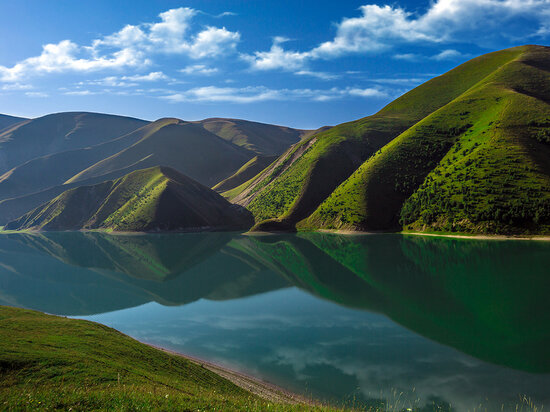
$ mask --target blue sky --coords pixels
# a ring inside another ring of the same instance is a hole
[[[53,112],[85,110],[129,115],[151,120],[168,116],[191,120],[213,117],[234,117],[299,127],[310,128],[352,120],[374,113],[393,99],[428,79],[480,54],[522,44],[548,44],[550,33],[550,0],[489,0],[373,1],[235,1],[69,0],[19,0],[0,4],[0,113],[34,117]]]

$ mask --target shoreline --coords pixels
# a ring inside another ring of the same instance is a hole
[[[251,393],[271,402],[298,405],[320,406],[321,402],[316,401],[297,394],[269,382],[264,381],[260,379],[216,364],[199,358],[194,357],[175,351],[145,342],[140,342],[146,345],[166,353],[183,358],[200,366],[205,368]]]
[[[155,232],[133,231],[113,231],[93,229],[68,230],[58,231],[31,230],[27,229],[21,230],[3,230],[0,226],[0,235],[18,234],[22,233],[34,235],[39,235],[45,233],[64,233],[71,232],[86,233],[90,232],[107,234],[115,236],[140,236],[152,234],[186,234],[209,233],[237,233],[244,236],[268,236],[285,234],[318,233],[334,234],[350,236],[380,235],[389,234],[439,237],[463,239],[488,240],[512,240],[535,241],[550,241],[550,235],[538,235],[524,236],[489,234],[470,234],[460,233],[454,234],[406,231],[396,232],[370,231],[347,230],[341,229],[327,229],[307,230],[292,232],[271,232],[267,231],[243,232],[236,230],[224,230],[218,231],[214,230],[180,231],[165,231]]]

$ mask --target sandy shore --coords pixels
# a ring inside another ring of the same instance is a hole
[[[260,397],[269,401],[278,403],[316,405],[320,405],[320,403],[297,394],[293,393],[278,386],[230,369],[222,367],[213,363],[192,357],[151,344],[143,342],[149,346],[173,355],[182,357],[213,372],[222,377],[230,381],[236,385]]]

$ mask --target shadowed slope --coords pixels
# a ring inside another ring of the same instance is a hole
[[[166,125],[170,123],[170,119],[163,119],[148,124],[121,137],[90,147],[61,152],[33,159],[10,170],[0,177],[0,200],[9,198],[13,198],[42,191],[58,185],[62,185],[67,180],[87,167],[130,146],[142,139],[152,135]],[[19,216],[27,211],[23,210]],[[71,187],[66,187],[63,191]]]
[[[7,128],[21,122],[28,120],[29,119],[18,117],[8,115],[0,114],[0,134],[3,130],[3,129]]]
[[[277,156],[262,156],[258,155],[251,159],[240,168],[234,174],[215,185],[212,189],[221,192],[225,192],[234,189],[254,177],[277,159]]]
[[[208,186],[212,186],[228,176],[254,156],[251,152],[234,145],[207,131],[197,124],[185,122],[178,119],[161,119],[165,124],[153,134],[146,136],[136,143],[114,155],[103,160],[89,167],[68,180],[67,183],[77,182],[109,173],[118,172],[122,175],[138,169],[161,165],[171,167]]]
[[[108,181],[91,186],[81,186],[63,193],[48,203],[7,224],[5,229],[62,230],[95,229],[108,229],[124,231],[190,230],[203,229],[231,229],[248,228],[251,224],[250,214],[244,209],[229,203],[218,194],[174,170],[166,167],[154,167],[149,169],[136,171],[116,180]]]
[[[0,174],[34,158],[59,152],[96,145],[126,134],[146,124],[143,120],[126,117],[95,113],[77,112],[52,114],[23,122],[0,132]]]

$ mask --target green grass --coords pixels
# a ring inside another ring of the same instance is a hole
[[[69,319],[16,308],[0,307],[0,410],[46,410],[50,409],[75,410],[200,410],[212,411],[233,410],[329,410],[307,406],[278,404],[263,400],[199,365],[140,343],[112,329],[93,322]]]
[[[550,76],[544,65],[550,60],[550,52],[544,48],[516,48],[512,59],[455,99],[410,128],[380,150],[359,168],[327,198],[315,212],[298,226],[303,229],[319,228],[361,230],[426,230],[483,233],[531,234],[550,232],[550,146],[545,138],[550,126],[550,106],[547,102],[550,91]]]
[[[240,198],[238,193],[231,193],[234,200],[248,207],[255,216],[257,222],[267,219],[279,218],[287,222],[296,223],[307,217],[345,180],[366,160],[400,134],[425,117],[452,101],[503,65],[521,54],[526,49],[516,48],[493,53],[476,58],[439,77],[433,79],[403,95],[374,115],[356,121],[343,124],[315,135],[315,143],[283,172],[274,176],[266,175],[264,179],[254,182],[255,190],[250,190],[250,184],[241,187],[242,191],[248,190],[248,196]]]

